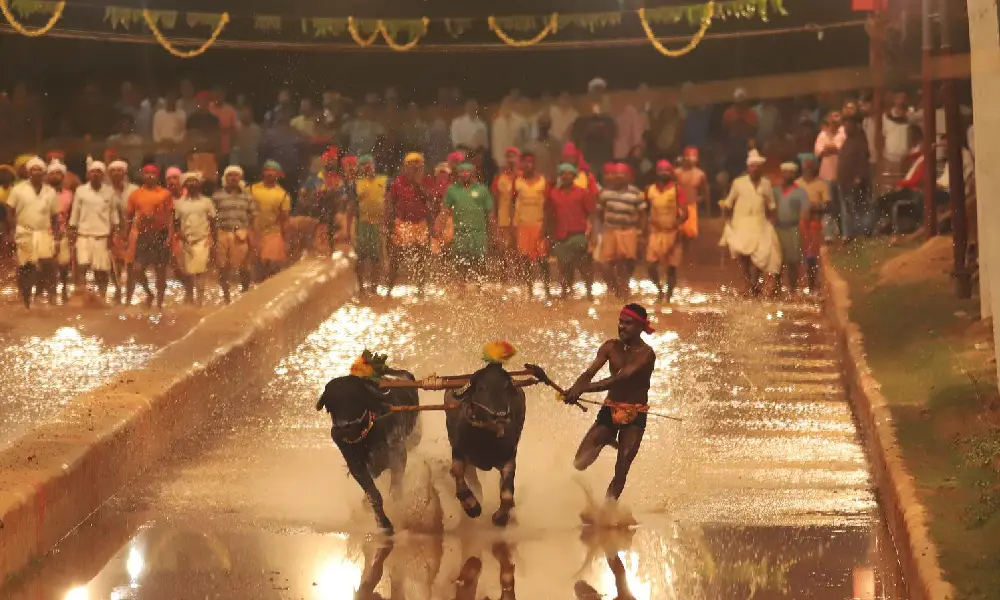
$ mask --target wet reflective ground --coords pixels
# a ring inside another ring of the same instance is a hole
[[[622,500],[640,523],[635,532],[584,532],[579,516],[593,496],[601,497],[614,467],[610,449],[587,473],[577,474],[570,465],[577,444],[594,417],[556,403],[550,390],[528,389],[529,412],[518,459],[516,525],[500,534],[484,519],[471,523],[460,510],[447,469],[448,450],[441,413],[423,413],[423,440],[409,460],[404,497],[387,499],[388,512],[400,532],[390,548],[377,533],[361,493],[329,438],[329,416],[313,411],[316,398],[329,377],[344,374],[364,347],[388,353],[393,363],[421,375],[468,372],[478,366],[483,343],[500,337],[515,343],[523,360],[541,364],[564,387],[591,361],[599,343],[615,334],[618,302],[600,296],[595,304],[577,300],[547,304],[520,291],[492,284],[481,291],[458,286],[433,289],[423,301],[401,288],[396,298],[371,298],[342,307],[278,366],[259,396],[235,399],[229,412],[182,444],[141,483],[124,492],[62,543],[58,552],[0,593],[14,600],[207,598],[348,600],[353,597],[440,600],[496,599],[671,598],[903,599],[890,540],[884,535],[865,457],[840,381],[832,333],[810,301],[759,303],[738,300],[709,279],[683,291],[672,308],[656,308],[657,333],[647,339],[659,355],[650,401],[658,411],[683,417],[683,424],[652,417]],[[498,504],[497,476],[484,476],[484,515]],[[440,403],[440,393],[421,392],[421,403]]]

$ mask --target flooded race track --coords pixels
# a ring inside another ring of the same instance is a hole
[[[277,366],[259,395],[234,400],[216,422],[194,433],[143,478],[105,506],[32,571],[13,581],[2,596],[11,600],[280,599],[345,600],[356,598],[451,600],[516,597],[531,600],[722,598],[905,599],[890,538],[885,534],[866,459],[843,388],[833,334],[813,302],[747,302],[709,285],[682,290],[673,306],[655,308],[656,333],[646,338],[658,355],[650,401],[657,411],[684,418],[682,423],[652,417],[621,501],[639,523],[632,531],[581,528],[580,512],[604,492],[613,470],[613,451],[608,448],[588,472],[578,473],[571,466],[576,446],[595,416],[558,404],[549,390],[529,387],[527,420],[518,456],[516,524],[500,532],[485,517],[471,522],[461,511],[448,470],[450,456],[442,413],[422,413],[423,440],[410,457],[402,498],[387,497],[387,510],[399,531],[391,543],[375,531],[374,518],[329,437],[329,416],[314,409],[319,392],[331,377],[344,374],[364,348],[388,353],[392,364],[420,375],[465,373],[478,367],[484,342],[506,338],[519,349],[515,361],[542,364],[554,380],[567,387],[592,359],[600,343],[616,334],[617,302],[602,296],[594,303],[577,300],[550,303],[501,286],[437,288],[418,301],[402,288],[397,298],[369,298],[343,306]],[[483,476],[486,516],[498,505],[498,476]],[[422,404],[440,403],[441,392],[420,392]]]

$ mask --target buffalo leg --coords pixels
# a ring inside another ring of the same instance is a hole
[[[370,503],[376,518],[379,527],[387,533],[391,535],[393,532],[393,527],[384,510],[383,503],[383,498],[366,466],[362,464],[356,465],[349,462],[348,467],[351,474],[363,489]]]
[[[475,495],[479,498],[483,497],[483,489],[478,474],[478,470],[475,466],[467,465],[465,471],[465,477],[466,481]]]
[[[500,505],[498,509],[491,518],[495,526],[504,527],[509,523],[511,509],[514,507],[514,483],[516,467],[516,459],[512,459],[500,469]]]
[[[482,512],[481,506],[477,498],[468,485],[465,478],[466,468],[466,463],[462,460],[455,458],[452,463],[451,474],[455,480],[456,484],[456,495],[467,515],[472,518],[478,518]]]

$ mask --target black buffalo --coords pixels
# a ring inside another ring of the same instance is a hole
[[[330,414],[333,422],[331,433],[333,441],[342,453],[350,473],[362,488],[370,502],[380,528],[391,534],[394,529],[383,508],[383,500],[374,480],[388,469],[391,475],[390,491],[395,496],[401,488],[409,450],[416,446],[420,436],[417,411],[391,412],[390,406],[418,406],[417,389],[395,389],[388,391],[381,391],[374,382],[355,376],[345,376],[333,379],[327,384],[316,406],[316,410],[326,409]],[[405,370],[389,370],[386,378],[414,380],[414,376]]]
[[[491,519],[496,526],[507,526],[514,505],[514,486],[517,450],[524,424],[526,409],[525,393],[501,364],[491,363],[472,375],[468,386],[462,390],[445,392],[445,404],[460,404],[459,408],[447,411],[446,422],[449,441],[452,449],[452,465],[450,471],[456,482],[456,495],[466,513],[473,518],[478,518],[483,510],[470,484],[481,494],[477,470],[488,471],[495,469],[500,470],[500,506]]]

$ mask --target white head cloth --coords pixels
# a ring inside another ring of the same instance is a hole
[[[746,89],[742,87],[740,87],[735,90],[734,95],[734,99],[737,101],[745,100],[748,96]]]
[[[113,170],[120,169],[118,170],[128,171],[128,164],[124,161],[120,160],[116,160],[111,162],[108,166],[108,170]]]
[[[748,154],[747,161],[747,166],[755,166],[763,164],[767,161],[756,149],[752,149]]]
[[[25,167],[29,172],[35,168],[39,168],[46,171],[46,164],[39,156],[34,156],[25,163]]]
[[[588,84],[588,90],[593,91],[597,88],[607,88],[607,83],[603,78],[598,77],[591,80]]]
[[[63,174],[67,172],[67,166],[57,159],[53,159],[49,164],[47,168],[47,173],[59,172]]]
[[[87,167],[87,171],[99,171],[103,173],[107,171],[107,167],[103,162],[99,161],[90,161]]]
[[[225,178],[231,173],[238,173],[242,177],[244,176],[244,172],[242,168],[238,165],[229,165],[224,169],[223,176]]]
[[[188,180],[193,179],[200,183],[202,182],[202,177],[201,173],[196,171],[190,172],[185,172],[181,179],[182,184],[186,184]]]
[[[780,166],[781,171],[787,171],[798,172],[799,168],[797,163],[788,161],[790,162],[783,162]]]

